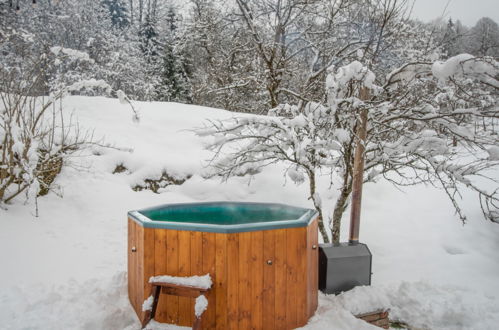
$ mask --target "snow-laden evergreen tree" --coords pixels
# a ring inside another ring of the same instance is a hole
[[[167,40],[163,50],[161,80],[158,90],[158,100],[163,100],[173,102],[190,103],[191,101],[190,84],[185,72],[182,60],[182,55],[177,52],[173,42]]]
[[[190,103],[191,99],[190,83],[185,71],[184,58],[184,54],[179,50],[180,40],[179,36],[177,35],[178,23],[178,19],[172,6],[170,7],[167,14],[167,30],[166,32],[167,36],[162,50],[161,77],[160,84],[158,88],[158,100],[171,101],[175,102]]]
[[[160,44],[157,31],[156,22],[150,14],[146,14],[144,22],[140,28],[139,34],[141,43],[141,48],[147,62],[157,64],[160,51]]]
[[[158,99],[158,88],[161,84],[162,60],[161,61],[162,45],[159,39],[159,34],[158,34],[156,21],[152,15],[148,13],[145,17],[144,21],[139,31],[140,48],[142,52],[141,64],[146,72],[147,80],[150,87],[150,91],[145,99],[149,101]]]
[[[171,35],[175,37],[177,32],[178,26],[178,19],[177,15],[173,6],[169,6],[166,16],[166,22],[167,28]]]
[[[111,20],[113,26],[118,28],[123,29],[130,25],[130,21],[127,7],[123,0],[103,0],[102,2],[104,6],[108,9]]]
[[[446,52],[447,56],[452,56],[456,55],[461,52],[456,50],[455,46],[457,42],[460,37],[457,32],[455,24],[452,19],[453,18],[449,18],[449,19],[444,30],[442,44],[443,42],[443,50]]]

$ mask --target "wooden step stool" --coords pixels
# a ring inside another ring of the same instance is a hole
[[[165,294],[177,296],[184,297],[196,298],[208,291],[209,289],[198,287],[182,285],[175,284],[164,282],[151,282],[152,288],[153,299],[152,310],[146,316],[142,324],[143,330],[151,320],[154,319],[160,295],[161,292]],[[201,315],[195,317],[194,323],[192,329],[201,329],[201,324],[202,322]]]

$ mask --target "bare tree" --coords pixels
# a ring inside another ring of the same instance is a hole
[[[269,96],[269,105],[272,109],[281,103],[291,102],[300,102],[302,106],[309,101],[320,101],[323,94],[322,82],[325,77],[326,69],[332,65],[341,65],[357,58],[360,52],[363,61],[380,69],[385,68],[381,64],[388,61],[387,54],[397,46],[396,39],[408,32],[405,14],[406,0],[382,0],[366,1],[346,0],[312,1],[293,0],[285,1],[279,0],[269,1],[259,0],[255,1],[237,0],[238,10],[234,15],[243,21],[250,34],[254,52],[258,55],[266,75],[266,90]]]
[[[364,181],[372,181],[381,176],[399,186],[430,183],[444,190],[462,221],[467,220],[459,205],[460,188],[466,187],[478,193],[485,218],[498,223],[497,210],[499,206],[498,190],[488,191],[472,179],[477,176],[497,184],[497,178],[487,176],[487,169],[499,165],[499,158],[496,154],[499,138],[490,130],[472,131],[473,118],[484,118],[488,121],[499,117],[496,106],[499,68],[498,63],[489,58],[480,59],[464,55],[439,63],[408,63],[393,71],[382,86],[374,85],[375,74],[357,61],[336,70],[331,69],[326,80],[327,104],[309,102],[304,107],[285,105],[277,107],[269,113],[269,117],[248,117],[214,122],[199,134],[214,134],[218,137],[212,147],[216,151],[211,164],[215,169],[215,173],[226,178],[233,175],[254,174],[267,165],[279,162],[288,163],[286,173],[294,182],[301,183],[308,179],[310,196],[321,217],[319,225],[324,242],[329,242],[324,219],[326,213],[316,190],[317,171],[327,171],[339,179],[339,195],[332,211],[331,237],[334,243],[339,241],[341,219],[351,194],[353,174],[353,156],[357,117],[362,113],[368,112],[368,125],[365,156]],[[451,111],[441,105],[447,93],[461,98],[460,107]],[[468,84],[470,79],[484,89],[466,101],[476,87]],[[366,100],[360,97],[361,88],[370,88],[372,97]],[[458,142],[458,148],[449,146],[454,140]],[[481,150],[493,150],[488,154],[481,154]],[[471,120],[462,122],[463,115]],[[456,89],[462,89],[462,94],[456,93]]]

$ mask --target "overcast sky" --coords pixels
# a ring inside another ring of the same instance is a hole
[[[409,0],[410,2],[415,1],[413,12],[413,17],[417,18],[423,21],[430,21],[441,16],[448,1],[449,3],[444,17],[447,19],[451,16],[454,21],[458,19],[465,25],[472,27],[480,17],[489,17],[496,21],[499,25],[499,0],[418,0]]]

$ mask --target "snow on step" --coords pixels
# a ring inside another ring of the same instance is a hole
[[[194,309],[195,311],[195,315],[198,319],[200,317],[207,308],[208,306],[208,301],[204,295],[200,295],[200,296],[196,298],[195,303]]]
[[[188,277],[180,277],[165,275],[158,276],[154,276],[149,279],[149,283],[153,284],[161,282],[166,283],[185,286],[196,287],[204,289],[209,289],[212,285],[212,281],[210,275],[206,274],[207,275],[200,276],[196,275]]]

